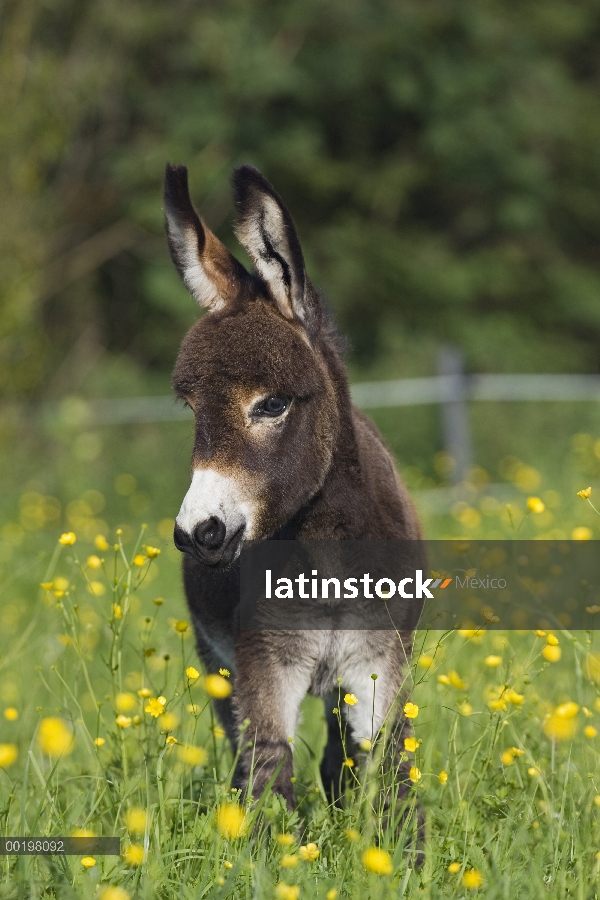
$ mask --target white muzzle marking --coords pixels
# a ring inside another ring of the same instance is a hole
[[[191,484],[185,497],[176,520],[178,526],[191,536],[197,525],[212,517],[220,519],[224,523],[228,536],[238,530],[241,526],[245,526],[245,538],[251,537],[255,516],[255,505],[245,497],[238,480],[233,476],[226,476],[211,468],[194,470]]]

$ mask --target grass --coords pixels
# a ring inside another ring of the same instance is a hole
[[[425,813],[424,865],[416,868],[412,849],[384,828],[379,800],[377,748],[367,760],[367,775],[354,768],[340,809],[328,805],[319,782],[318,762],[325,734],[321,702],[308,697],[294,745],[298,811],[290,816],[271,792],[240,811],[241,798],[230,790],[233,757],[215,721],[204,675],[185,674],[198,663],[180,585],[179,557],[169,541],[173,513],[186,487],[187,426],[176,425],[167,436],[149,426],[111,443],[108,430],[95,432],[105,448],[94,460],[95,441],[77,441],[68,429],[48,440],[45,455],[33,452],[37,436],[24,437],[27,454],[13,455],[1,478],[6,486],[1,534],[0,673],[0,819],[3,835],[89,833],[121,836],[124,856],[98,858],[87,869],[78,857],[0,857],[0,897],[13,898],[281,898],[489,898],[594,897],[598,894],[600,787],[597,771],[600,724],[599,665],[594,633],[557,633],[560,660],[548,661],[548,636],[530,633],[419,633],[413,662],[416,750],[406,752],[416,770],[409,803],[418,800]],[[472,473],[471,484],[443,510],[422,505],[429,537],[571,537],[576,528],[598,537],[598,516],[575,492],[598,478],[598,445],[591,432],[565,438],[564,471],[552,477],[554,462],[538,469],[524,456],[508,455]],[[446,459],[440,455],[427,465],[414,458],[407,473],[416,491],[444,483]],[[487,485],[501,481],[509,495],[510,511]],[[76,543],[61,545],[56,539],[63,530],[76,532]],[[535,513],[526,506],[529,495],[541,498],[545,509]],[[376,846],[389,854],[378,859],[363,854]],[[157,717],[146,711],[161,696]]]

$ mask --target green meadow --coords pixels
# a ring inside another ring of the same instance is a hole
[[[395,808],[399,829],[386,828],[382,807],[381,740],[345,762],[343,802],[330,806],[319,780],[318,763],[324,739],[323,702],[308,697],[294,744],[297,809],[291,816],[271,792],[247,802],[230,788],[234,758],[213,712],[211,698],[230,691],[230,675],[201,672],[180,582],[179,555],[170,542],[173,519],[186,487],[191,435],[190,423],[83,429],[66,418],[45,432],[26,425],[5,425],[4,510],[1,528],[0,675],[0,815],[2,835],[114,835],[121,838],[121,856],[5,856],[0,859],[1,898],[281,898],[437,898],[594,897],[598,894],[600,794],[600,650],[594,632],[418,632],[411,672],[415,741],[406,747],[412,778],[408,809]],[[600,458],[600,428],[594,432],[594,410],[569,408],[545,413],[563,417],[564,446],[547,449],[538,464],[530,430],[522,455],[497,456],[486,442],[485,409],[473,412],[478,456],[489,463],[472,469],[469,482],[453,495],[444,453],[423,460],[410,444],[429,411],[374,415],[400,459],[420,509],[427,537],[461,538],[498,537],[598,538],[600,519],[578,491],[596,483]],[[415,804],[424,814],[423,864],[415,864]],[[587,417],[588,430],[572,431]]]

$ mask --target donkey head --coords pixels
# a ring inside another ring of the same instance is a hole
[[[244,541],[267,538],[285,524],[319,491],[330,467],[339,425],[336,387],[328,360],[332,351],[323,331],[321,298],[306,276],[302,252],[292,218],[276,191],[256,169],[248,165],[237,168],[232,176],[237,217],[236,234],[252,260],[256,271],[249,273],[203,223],[191,203],[185,166],[167,166],[164,197],[168,240],[172,258],[191,296],[208,312],[193,325],[182,343],[173,376],[174,391],[195,411],[195,431],[191,484],[176,520],[174,538],[178,549],[188,552],[207,565],[226,567],[237,557]]]

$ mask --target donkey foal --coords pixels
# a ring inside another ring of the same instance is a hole
[[[173,376],[174,391],[195,413],[195,432],[191,483],[176,520],[174,542],[183,553],[184,583],[200,656],[208,672],[224,666],[233,672],[232,699],[217,701],[217,711],[235,749],[241,724],[246,723],[236,778],[237,787],[246,787],[251,777],[253,793],[258,796],[278,769],[273,788],[294,808],[291,741],[296,729],[300,703],[307,692],[327,698],[328,741],[321,768],[324,786],[335,794],[344,757],[338,723],[330,711],[337,703],[338,681],[360,701],[346,711],[353,746],[375,737],[384,723],[390,733],[386,757],[400,784],[406,781],[407,765],[400,756],[409,727],[402,712],[412,640],[411,632],[377,631],[239,631],[239,554],[245,543],[260,540],[419,540],[422,534],[414,508],[374,425],[351,404],[348,385],[333,326],[325,315],[320,295],[308,279],[294,222],[278,194],[256,168],[246,165],[234,170],[233,185],[237,217],[236,234],[255,266],[249,274],[200,219],[192,205],[185,166],[167,166],[164,198],[170,254],[189,292],[208,313],[193,325],[182,343]],[[373,672],[378,676],[373,709]]]

